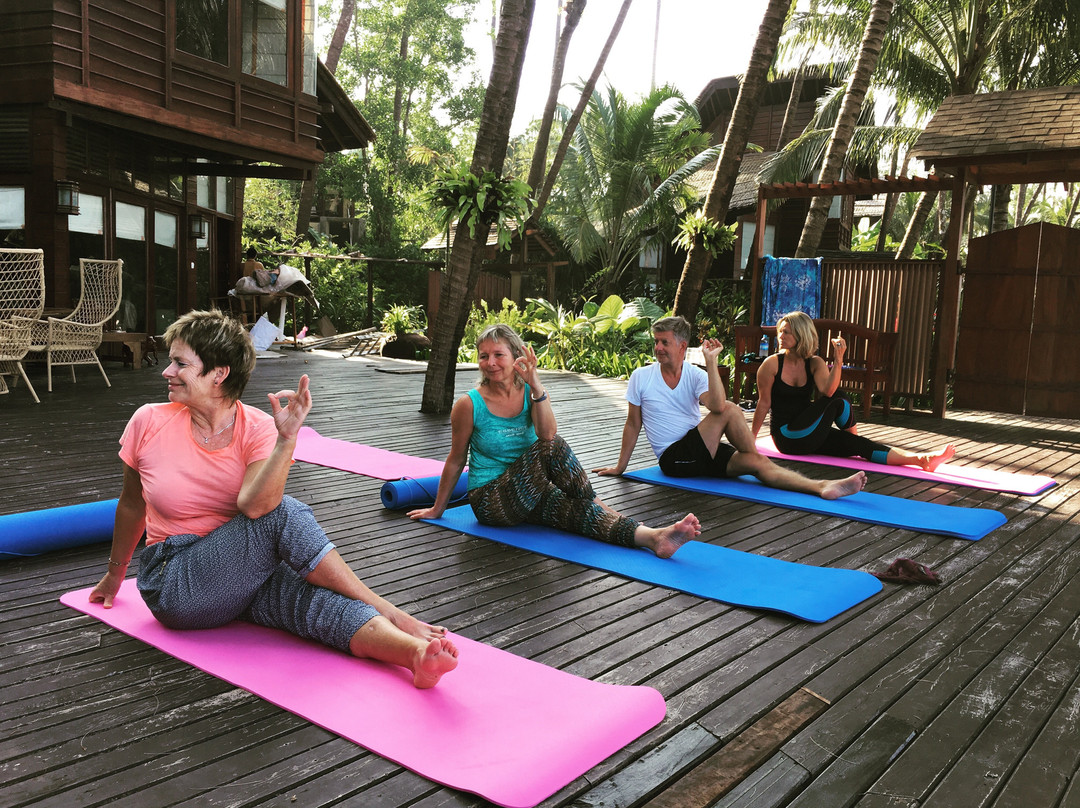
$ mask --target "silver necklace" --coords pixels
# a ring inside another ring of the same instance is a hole
[[[235,422],[235,414],[232,421],[220,430],[207,437],[203,437],[204,445],[208,444],[211,439],[221,434],[232,426]]]

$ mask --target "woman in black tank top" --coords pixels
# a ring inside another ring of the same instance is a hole
[[[778,450],[791,455],[821,454],[838,457],[858,456],[875,463],[894,465],[915,465],[931,471],[951,457],[955,451],[951,444],[934,454],[914,454],[873,441],[857,434],[855,411],[848,397],[838,391],[846,345],[842,338],[833,340],[834,362],[831,369],[823,358],[817,355],[818,337],[812,319],[802,312],[793,312],[782,317],[777,326],[778,353],[766,358],[759,369],[757,378],[759,398],[753,421],[753,434],[757,436],[767,414],[771,412],[770,433]]]

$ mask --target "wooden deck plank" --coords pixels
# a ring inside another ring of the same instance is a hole
[[[961,411],[943,421],[902,413],[860,428],[869,437],[916,450],[954,441],[960,463],[1056,476],[1062,485],[1030,499],[870,473],[869,490],[931,502],[1002,509],[1010,522],[977,543],[681,492],[621,479],[592,478],[604,501],[654,525],[695,512],[706,527],[702,540],[804,563],[875,570],[902,554],[929,564],[946,579],[940,588],[887,585],[882,593],[820,626],[707,601],[412,521],[378,503],[380,481],[304,463],[294,465],[287,490],[310,504],[341,553],[373,588],[408,609],[470,637],[603,682],[657,686],[669,704],[662,724],[547,800],[545,806],[639,804],[675,787],[697,760],[716,754],[804,686],[834,702],[717,803],[752,807],[818,804],[825,798],[875,808],[910,792],[938,805],[972,793],[980,804],[1010,806],[1034,795],[1065,805],[1080,803],[1080,746],[1073,739],[1080,692],[1075,672],[1080,561],[1080,423]],[[353,804],[439,808],[486,805],[474,796],[443,788],[58,604],[59,594],[97,581],[107,544],[0,563],[0,607],[4,614],[0,660],[0,792],[4,805],[180,805]],[[67,384],[35,405],[0,396],[5,428],[0,434],[0,514],[108,498],[119,494],[118,435],[138,404],[165,398],[158,372],[120,374],[109,390]],[[377,360],[289,353],[283,359],[259,362],[245,401],[265,407],[265,392],[292,387],[301,372],[310,373],[315,406],[308,423],[323,434],[442,460],[451,442],[448,417],[419,414],[420,374],[379,373]],[[587,469],[613,463],[626,410],[624,381],[544,372],[561,428]],[[878,754],[896,739],[884,729],[911,725],[916,737],[891,763]],[[997,694],[990,711],[972,719],[969,704],[989,690]],[[814,477],[842,476],[841,470],[783,461]],[[929,750],[944,737],[959,748],[932,764]],[[841,777],[841,760],[863,760],[852,779]],[[642,439],[631,465],[655,462]],[[469,371],[457,375],[460,394],[476,381]],[[992,784],[978,780],[989,766],[1002,772]]]

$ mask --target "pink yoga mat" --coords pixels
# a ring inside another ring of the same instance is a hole
[[[430,690],[416,690],[407,671],[385,664],[357,658],[281,631],[239,622],[205,631],[173,631],[156,622],[144,604],[132,579],[127,580],[110,610],[88,602],[89,588],[62,595],[61,602],[209,673],[257,695],[440,784],[476,794],[497,804],[514,808],[536,805],[660,722],[667,711],[662,695],[650,687],[599,684],[456,635],[452,637],[460,652],[459,666]]]
[[[895,466],[873,463],[857,457],[844,458],[819,455],[789,455],[778,452],[770,436],[757,440],[757,447],[760,453],[770,458],[792,460],[893,475],[966,486],[979,489],[1026,495],[1037,494],[1057,484],[1049,477],[999,471],[982,468],[956,465],[944,463],[934,472],[929,472],[913,466]]]
[[[343,470],[383,480],[393,480],[441,475],[444,461],[416,457],[347,441],[323,437],[310,427],[301,427],[294,451],[295,460]]]

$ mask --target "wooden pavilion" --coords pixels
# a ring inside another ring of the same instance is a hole
[[[327,151],[365,147],[375,134],[314,53],[315,0],[292,2],[125,0],[27,0],[0,5],[0,224],[0,243],[45,249],[47,307],[66,307],[77,297],[79,257],[124,259],[124,300],[118,317],[124,330],[159,334],[178,314],[225,294],[239,275],[245,177],[310,178]]]
[[[915,145],[913,153],[940,174],[924,178],[886,178],[882,180],[850,180],[824,184],[794,183],[759,188],[758,228],[753,256],[764,255],[763,231],[768,199],[911,191],[952,191],[945,264],[939,280],[932,370],[933,412],[940,417],[945,412],[949,383],[956,369],[961,293],[964,274],[985,273],[999,278],[1014,273],[1002,265],[1009,260],[1027,280],[1019,283],[1026,296],[1012,301],[1035,305],[1039,260],[1044,265],[1043,307],[1026,320],[1026,329],[1044,334],[1044,339],[1023,341],[1024,322],[1013,323],[1020,336],[1013,352],[994,356],[992,362],[1006,361],[1009,373],[1004,383],[1026,386],[1029,381],[1058,391],[1039,396],[1032,415],[1072,415],[1080,398],[1080,376],[1076,369],[1076,301],[1080,295],[1080,264],[1070,236],[1043,239],[1020,238],[1021,247],[998,251],[973,249],[966,270],[960,258],[968,186],[1041,182],[1074,182],[1080,179],[1080,87],[1074,86],[951,97],[942,104]],[[988,373],[984,346],[973,338],[968,343],[970,352],[958,358],[969,376]],[[986,327],[984,316],[998,299],[1000,284],[992,280],[983,286],[987,297],[977,307],[965,296],[972,321]],[[1022,248],[1042,242],[1054,251],[1053,256]],[[755,260],[754,294],[760,295],[760,262]],[[995,406],[990,401],[968,398],[967,406]],[[1009,403],[1004,411],[1025,412],[1025,406]],[[977,397],[979,389],[969,386],[965,392]],[[984,263],[971,263],[978,256]]]

